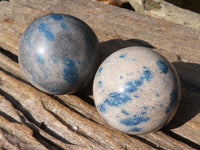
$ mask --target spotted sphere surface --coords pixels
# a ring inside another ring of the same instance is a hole
[[[98,40],[95,34],[92,30],[87,24],[75,17],[63,14],[48,14],[37,19],[30,24],[22,36],[20,41],[19,50],[19,63],[22,70],[27,79],[36,87],[41,90],[47,93],[54,94],[62,94],[66,93],[70,94],[73,93],[87,85],[90,80],[93,76],[95,72],[97,60],[98,52]]]
[[[120,50],[112,54],[107,58],[104,61],[100,66],[96,73],[93,85],[93,92],[95,104],[99,113],[109,125],[123,132],[130,134],[143,134],[155,131],[161,128],[171,120],[175,113],[179,104],[180,96],[180,82],[176,71],[169,61],[158,53],[149,48],[141,47],[129,47]]]

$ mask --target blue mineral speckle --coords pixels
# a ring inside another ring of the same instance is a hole
[[[81,63],[78,59],[77,63],[80,65]]]
[[[106,109],[104,105],[105,104],[100,104],[96,107],[103,113],[107,112],[106,111]]]
[[[142,128],[138,128],[137,127],[129,129],[128,133],[129,132],[139,132],[143,129]]]
[[[139,98],[139,96],[138,95],[134,95],[135,98]]]
[[[171,108],[173,108],[175,104],[176,100],[178,96],[178,94],[176,90],[172,90],[172,92],[170,94],[170,102],[165,111],[166,115],[167,114],[170,112]]]
[[[163,107],[163,104],[161,102],[160,107]]]
[[[143,68],[144,70],[142,76],[141,74],[140,80],[144,82],[146,79],[146,81],[150,81],[153,76],[149,68],[148,68],[144,66]]]
[[[121,79],[124,77],[121,75],[120,78]]]
[[[156,97],[159,97],[159,95],[160,94],[156,93]]]
[[[95,76],[100,76],[103,69],[103,67],[100,67],[97,72],[97,75]]]
[[[139,88],[139,87],[143,85],[144,81],[150,81],[150,80],[152,77],[151,71],[146,67],[143,67],[143,72],[140,77],[139,79],[135,80],[128,81],[125,85],[124,90],[125,88],[124,92],[111,92],[108,96],[108,98],[104,100],[104,103],[109,105],[112,106],[118,107],[127,103],[127,102],[132,100],[129,93],[131,93],[136,92]],[[98,77],[100,73],[101,73],[103,68],[99,68],[98,73],[97,71],[97,75]],[[135,98],[138,98],[137,94],[136,96],[135,94]]]
[[[130,115],[129,114],[126,110],[122,109],[121,112],[126,115]]]
[[[109,94],[109,99],[106,99],[104,102],[104,103],[109,105],[112,106],[116,106],[117,107],[121,105],[126,104],[129,100],[130,102],[131,98],[128,94],[124,93],[113,92]]]
[[[131,93],[137,91],[139,87],[143,85],[144,81],[150,81],[152,77],[152,73],[151,72],[147,67],[143,67],[143,72],[140,77],[140,78],[136,80],[128,81],[125,86],[125,91]]]
[[[45,62],[43,57],[37,53],[36,52],[35,57],[36,60],[39,64],[44,65]]]
[[[136,61],[136,59],[134,58],[132,58],[132,61]]]
[[[59,14],[51,14],[51,18],[57,21],[63,20],[63,16]]]
[[[141,111],[141,115],[143,115],[147,113],[146,111],[142,112]]]
[[[43,33],[44,35],[46,40],[49,41],[53,41],[54,40],[54,36],[53,32],[48,29],[47,24],[43,23],[40,23],[38,27],[39,31]]]
[[[63,30],[66,30],[67,29],[67,25],[63,22],[62,21],[60,25]]]
[[[128,118],[120,120],[120,123],[127,126],[135,126],[142,123],[143,122],[145,122],[149,120],[151,118],[147,117],[143,117],[138,115],[133,115],[133,117]]]
[[[168,71],[168,65],[162,61],[160,60],[158,60],[156,64],[157,64],[158,68],[162,71],[162,73],[166,74]]]
[[[74,61],[69,58],[63,58],[63,62],[65,66],[63,73],[64,79],[66,81],[71,84],[77,83],[76,82],[78,79],[78,71],[74,62]]]
[[[125,86],[125,92],[132,93],[138,90],[138,88],[144,83],[140,80],[131,80],[133,81],[128,81]]]
[[[98,88],[102,87],[102,81],[98,81]]]
[[[148,109],[148,106],[144,106],[143,109],[146,109],[144,110]]]
[[[118,57],[120,58],[125,58],[127,54],[123,54]]]

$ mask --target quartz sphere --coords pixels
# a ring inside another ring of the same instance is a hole
[[[25,76],[32,85],[41,90],[47,93],[54,94],[62,94],[66,93],[70,94],[75,92],[80,89],[86,86],[93,76],[95,72],[97,63],[98,52],[99,43],[97,38],[95,34],[89,26],[84,22],[79,19],[69,15],[61,14],[49,14],[39,18],[35,20],[31,23],[23,34],[20,41],[19,50],[19,63],[22,70]]]
[[[149,48],[143,47],[128,47],[115,52],[105,59],[97,71],[93,85],[93,92],[95,104],[98,111],[106,122],[113,127],[123,132],[130,134],[143,134],[158,130],[161,128],[171,120],[175,113],[179,104],[180,98],[180,82],[176,71],[170,62],[163,56]]]

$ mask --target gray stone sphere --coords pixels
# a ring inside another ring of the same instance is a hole
[[[54,94],[62,94],[66,93],[70,94],[75,92],[80,89],[86,86],[93,76],[96,68],[97,62],[99,42],[95,34],[89,26],[85,23],[79,19],[69,15],[61,14],[48,14],[37,19],[31,23],[23,34],[20,41],[19,50],[19,63],[22,70],[25,76],[32,85],[41,90],[47,93]]]
[[[175,113],[179,104],[180,96],[180,82],[176,71],[169,61],[158,53],[149,48],[141,47],[129,47],[120,50],[112,54],[107,58],[104,61],[100,66],[96,73],[93,85],[93,92],[95,104],[98,111],[107,123],[113,127],[123,132],[130,134],[143,134],[158,130],[161,128],[171,120]]]

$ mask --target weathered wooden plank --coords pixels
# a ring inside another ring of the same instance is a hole
[[[46,148],[40,143],[36,141],[34,137],[32,137],[32,131],[28,128],[25,126],[15,122],[11,122],[5,119],[4,117],[0,116],[0,123],[1,121],[0,128],[1,141],[6,142],[2,144],[5,146],[6,149],[8,147],[9,149],[13,148],[14,149],[37,149],[46,150]]]
[[[28,120],[28,121],[39,127],[44,121],[45,127],[44,131],[48,132],[52,131],[61,141],[65,139],[65,144],[77,145],[80,147],[87,149],[121,149],[126,147],[128,149],[134,149],[132,148],[142,149],[146,148],[151,149],[149,146],[135,139],[130,140],[124,135],[116,130],[114,131],[105,128],[101,125],[89,120],[85,118],[73,111],[69,108],[59,103],[59,102],[43,93],[40,92],[33,88],[29,85],[18,80],[8,75],[1,71],[0,70],[1,82],[1,89],[4,95],[14,103],[18,103],[15,109],[19,109]]]
[[[69,107],[85,117],[98,123],[103,125],[104,127],[115,131],[115,130],[108,126],[99,115],[94,107],[88,104],[76,96],[74,95],[59,95],[55,96],[51,96],[54,98],[54,102],[56,100],[60,102],[63,106]],[[160,131],[161,132],[146,134],[148,135],[139,136],[150,142],[152,142],[152,145],[156,145],[156,147],[172,149],[180,149],[185,148],[192,149],[192,148],[181,142],[180,142],[165,134]],[[19,65],[11,60],[11,59],[0,53],[0,62],[1,70],[6,70],[17,78],[23,77],[21,70],[19,69]],[[125,141],[121,136],[117,136],[116,139],[119,143],[126,143],[126,139]],[[133,142],[135,142],[133,138],[129,136],[126,136],[126,138]],[[62,110],[64,110],[60,108],[55,108],[56,105],[54,104],[51,109]],[[61,117],[65,117],[64,116],[63,114],[56,113],[57,116]],[[68,113],[66,117],[72,113]],[[73,127],[78,127],[78,124]],[[13,116],[13,118],[18,118],[15,116]],[[62,121],[66,119],[62,118]],[[188,128],[184,128],[185,131]],[[4,113],[11,114],[7,112],[6,112]],[[47,135],[44,137],[48,137]],[[18,68],[17,70],[15,69]],[[12,81],[7,81],[10,82]]]
[[[11,40],[7,40],[6,44],[14,48],[13,53],[17,54],[17,47],[22,31],[24,31],[30,22],[34,20],[34,18],[50,12],[64,13],[68,14],[73,15],[83,20],[89,24],[95,31],[99,37],[100,41],[105,41],[113,39],[139,39],[148,42],[155,47],[159,49],[163,49],[168,52],[178,56],[178,57],[187,62],[200,63],[198,56],[200,56],[200,31],[176,25],[172,23],[157,19],[152,18],[134,13],[124,9],[117,8],[113,6],[108,6],[101,3],[81,0],[78,0],[75,2],[71,0],[63,1],[65,0],[57,1],[41,1],[13,0],[10,2],[1,2],[1,21],[5,20],[1,28],[6,34],[7,39],[13,39]],[[15,23],[15,28],[19,30],[13,35],[12,33],[15,31],[5,31],[6,26],[7,28],[11,25],[5,22],[6,18],[12,20],[17,23]],[[13,12],[11,11],[7,11],[7,8],[11,8],[9,10],[17,10]],[[22,4],[20,6],[16,4],[16,3]],[[6,40],[0,39],[1,42]]]
[[[173,125],[171,122],[171,131],[187,139],[191,140],[191,141],[200,145],[200,123],[200,96],[199,92],[193,92],[183,89],[182,92],[182,99],[180,100],[184,101],[180,104],[178,112],[173,121]]]

